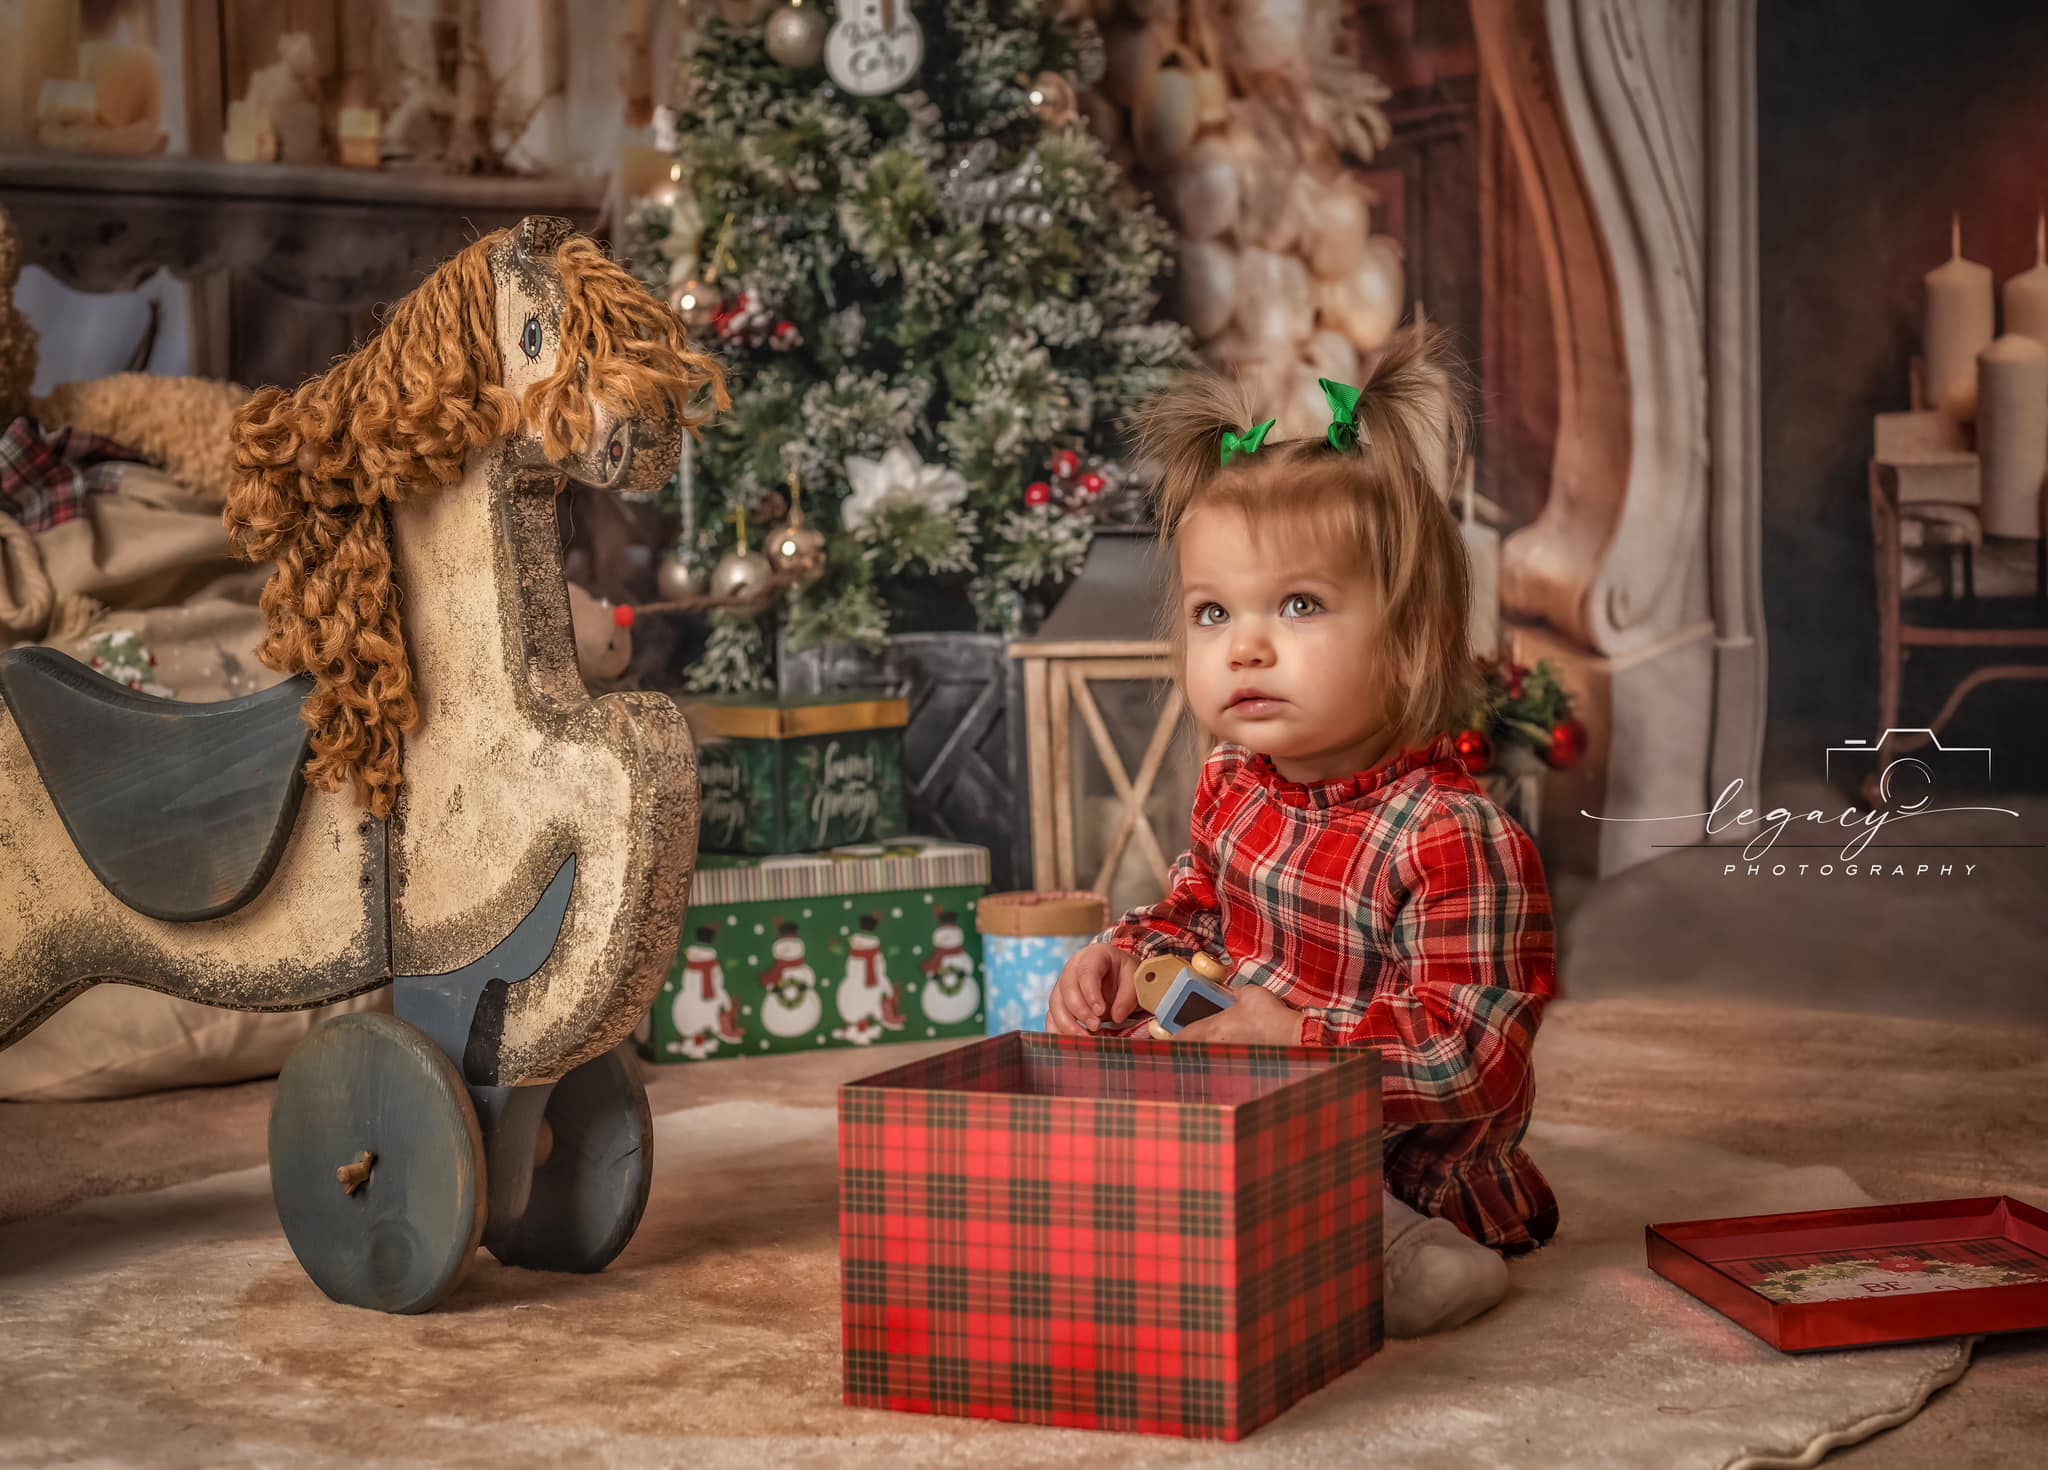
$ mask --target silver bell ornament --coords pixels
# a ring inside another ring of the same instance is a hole
[[[805,586],[816,582],[823,576],[827,559],[825,538],[821,532],[804,524],[801,506],[801,487],[799,474],[792,469],[789,480],[790,488],[789,520],[785,526],[769,534],[764,550],[775,571],[794,575]]]
[[[702,558],[693,549],[679,544],[670,550],[662,559],[657,572],[657,587],[660,597],[666,601],[677,601],[703,594],[706,586],[706,576]]]
[[[768,18],[765,29],[765,44],[770,55],[778,64],[791,70],[804,71],[818,65],[823,55],[828,23],[819,5],[793,0]]]
[[[709,587],[714,598],[742,601],[751,598],[764,589],[773,576],[773,570],[766,558],[753,551],[734,551],[723,557],[712,571]]]
[[[765,557],[748,549],[747,540],[745,506],[738,506],[734,511],[738,545],[735,550],[723,556],[711,572],[709,590],[714,598],[736,602],[748,600],[762,592],[773,578],[774,569]]]

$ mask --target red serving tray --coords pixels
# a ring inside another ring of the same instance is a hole
[[[1651,1225],[1645,1231],[1650,1268],[1781,1351],[1794,1352],[1916,1341],[1949,1336],[2048,1328],[2048,1212],[2009,1197],[2000,1196]]]

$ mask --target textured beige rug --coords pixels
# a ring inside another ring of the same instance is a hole
[[[850,1410],[839,1403],[833,1110],[805,1100],[708,1101],[658,1118],[654,1203],[634,1245],[603,1277],[579,1280],[510,1272],[483,1256],[448,1308],[421,1318],[389,1318],[333,1307],[304,1279],[278,1233],[262,1168],[233,1171],[155,1192],[99,1199],[0,1227],[0,1463],[488,1466],[577,1460],[611,1466],[960,1465],[1111,1466],[1129,1464],[1686,1467],[1801,1465],[1910,1415],[1968,1362],[1965,1343],[1788,1358],[1777,1354],[1645,1270],[1640,1229],[1645,1220],[1868,1202],[1868,1196],[1834,1167],[1785,1168],[1695,1142],[1541,1123],[1530,1141],[1564,1202],[1565,1228],[1556,1245],[1515,1266],[1511,1298],[1478,1324],[1429,1341],[1398,1344],[1235,1447]]]

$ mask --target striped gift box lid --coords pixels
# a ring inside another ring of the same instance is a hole
[[[919,837],[899,837],[883,842],[777,856],[700,855],[689,891],[690,904],[727,904],[899,891],[915,888],[987,886],[990,870],[988,849],[973,845]]]

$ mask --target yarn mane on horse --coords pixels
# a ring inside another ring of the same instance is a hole
[[[296,390],[264,387],[236,415],[232,431],[236,471],[223,518],[238,554],[277,566],[260,599],[267,632],[258,654],[271,669],[313,678],[302,712],[312,732],[305,779],[321,791],[352,785],[358,802],[378,819],[389,816],[402,782],[401,739],[416,727],[419,711],[396,588],[385,505],[451,487],[463,478],[470,455],[517,434],[535,438],[550,461],[586,451],[596,428],[598,406],[617,416],[668,423],[691,434],[730,402],[719,363],[689,345],[679,318],[588,238],[571,234],[547,254],[517,255],[558,309],[539,329],[556,354],[553,370],[518,395],[505,387],[494,262],[510,230],[481,237],[435,271],[394,309],[375,338]]]

